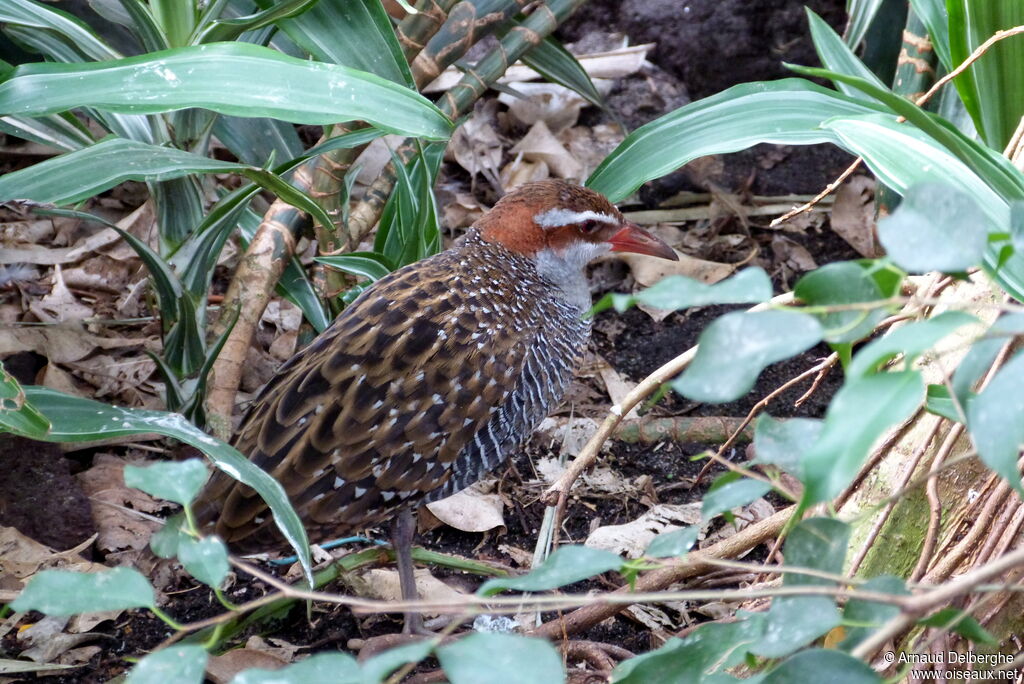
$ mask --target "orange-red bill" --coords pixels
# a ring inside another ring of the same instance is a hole
[[[678,255],[667,243],[635,224],[627,221],[620,230],[607,241],[612,245],[612,251],[642,254],[678,261]]]

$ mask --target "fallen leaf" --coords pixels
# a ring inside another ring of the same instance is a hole
[[[522,153],[525,159],[532,161],[543,161],[557,177],[568,179],[581,180],[583,167],[551,132],[543,121],[538,121],[529,131],[510,151],[514,154]]]
[[[40,321],[50,323],[75,319],[91,318],[94,314],[93,309],[81,303],[71,292],[67,287],[63,278],[61,266],[55,265],[51,277],[50,291],[43,298],[31,302],[29,308]]]
[[[85,492],[93,501],[93,518],[99,534],[96,546],[107,553],[128,549],[139,550],[146,547],[153,532],[160,528],[161,524],[136,513],[155,513],[164,509],[168,505],[139,490],[124,485],[123,470],[126,460],[109,454],[99,454],[95,457],[93,467],[76,476]]]
[[[680,275],[698,280],[707,284],[715,283],[731,275],[735,269],[735,265],[698,259],[676,251],[680,261],[672,261],[644,255],[623,253],[621,257],[628,265],[634,278],[640,286],[649,287],[668,275]]]
[[[638,518],[626,524],[599,527],[588,536],[584,544],[589,547],[604,549],[632,558],[641,557],[650,543],[658,534],[675,530],[688,525],[701,524],[701,503],[679,505],[663,504],[655,506]]]
[[[591,418],[582,417],[564,418],[549,417],[543,420],[535,432],[552,445],[560,444],[560,453],[573,458],[578,455],[585,445],[597,431],[599,427],[598,422]]]
[[[367,571],[360,578],[358,592],[361,596],[389,601],[399,601],[402,597],[398,571],[376,568]],[[436,578],[426,569],[416,569],[415,574],[415,579],[418,595],[421,600],[456,603],[461,601],[463,594]],[[426,613],[425,615],[435,616],[441,613]]]
[[[576,124],[581,109],[589,105],[585,99],[575,92],[561,85],[549,83],[530,83],[522,82],[512,85],[513,89],[524,97],[519,97],[507,92],[498,93],[498,101],[506,105],[514,119],[527,126],[531,126],[542,120],[551,132],[556,135]]]
[[[873,258],[880,256],[875,229],[875,180],[865,175],[857,175],[842,184],[837,192],[831,215],[831,226],[834,231],[864,257]]]
[[[206,668],[207,677],[215,684],[227,684],[241,671],[252,668],[258,668],[272,671],[277,670],[290,663],[266,652],[246,647],[236,649],[232,649],[221,655],[208,657]]]
[[[440,521],[463,532],[483,532],[506,525],[503,518],[503,503],[500,496],[493,492],[496,480],[488,479],[479,482],[445,499],[426,504],[426,508]]]

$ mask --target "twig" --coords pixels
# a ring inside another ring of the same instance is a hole
[[[971,593],[974,588],[1017,567],[1024,565],[1024,548],[1014,551],[986,565],[971,571],[926,593],[912,597],[902,607],[902,612],[887,622],[852,651],[851,655],[856,658],[867,660],[889,640],[914,624],[918,618],[948,604],[957,597]]]
[[[653,372],[629,392],[621,402],[612,406],[608,415],[591,438],[563,474],[540,496],[545,505],[558,507],[556,529],[560,528],[569,492],[576,480],[596,459],[605,441],[609,439],[625,415],[652,393],[687,367],[697,352],[696,346],[689,349]],[[792,293],[786,293],[775,297],[767,303],[752,307],[749,311],[754,312],[790,303],[793,299]]]
[[[915,105],[922,106],[947,83],[967,69],[995,44],[1002,40],[1024,32],[1024,26],[1018,26],[1002,31],[998,31],[980,46],[962,63],[939,80],[923,95],[914,101]],[[863,157],[858,157],[847,169],[812,200],[772,221],[769,227],[774,227],[781,223],[809,210],[819,202],[838,188],[864,161]],[[904,117],[898,117],[899,122],[905,121]]]
[[[933,476],[928,479],[926,486],[926,496],[929,503],[929,522],[924,541],[917,563],[908,578],[912,581],[919,581],[924,575],[929,565],[938,541],[938,537],[941,526],[942,512],[942,506],[938,492],[938,478]],[[963,428],[962,424],[957,423],[952,426],[935,456],[929,469],[929,475],[937,475],[949,454],[961,435]]]

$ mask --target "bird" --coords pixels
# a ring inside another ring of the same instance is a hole
[[[673,248],[627,219],[599,192],[561,180],[546,180],[521,185],[503,196],[449,249],[389,273],[369,286],[310,344],[281,366],[250,406],[233,441],[235,448],[279,481],[314,542],[333,539],[389,520],[403,599],[417,598],[411,553],[416,507],[457,493],[499,466],[522,446],[536,427],[561,402],[589,340],[591,297],[584,267],[610,252],[630,252],[678,260]],[[268,507],[255,491],[219,471],[211,477],[193,507],[198,522],[240,553],[262,552],[285,546]],[[406,613],[404,631],[421,631],[419,615]]]

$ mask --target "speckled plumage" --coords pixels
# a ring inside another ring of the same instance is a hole
[[[508,458],[561,399],[589,336],[589,323],[582,318],[590,300],[583,268],[592,258],[616,249],[674,257],[669,248],[625,220],[603,196],[557,180],[527,185],[502,199],[453,248],[382,278],[352,303],[322,335],[283,366],[252,405],[236,437],[235,446],[280,481],[315,542],[339,536],[393,517],[396,511],[448,496],[475,482]],[[279,534],[264,503],[254,491],[217,472],[194,507],[201,522],[212,528],[237,551],[258,551],[281,546]]]
[[[561,398],[590,331],[581,311],[565,302],[540,276],[527,258],[485,241],[473,230],[454,248],[386,276],[349,306],[324,334],[282,367],[250,409],[234,445],[282,484],[314,540],[339,536],[388,518],[397,507],[443,498],[473,483],[508,457]],[[258,494],[219,473],[203,498],[224,503],[216,531],[236,548],[260,549],[273,546],[278,535]]]

